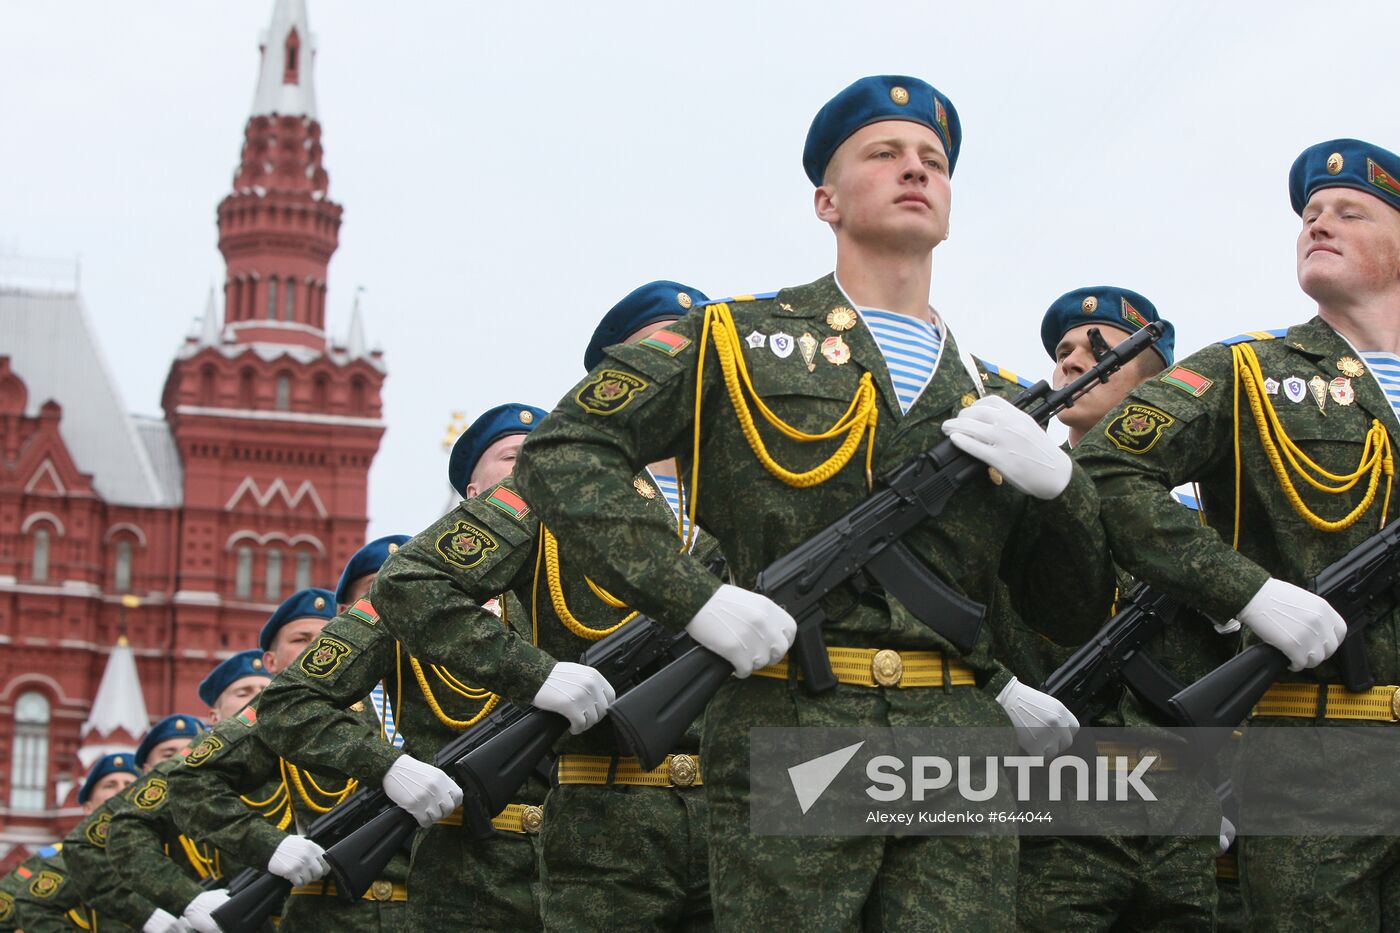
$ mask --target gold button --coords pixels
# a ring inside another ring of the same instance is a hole
[[[881,687],[891,687],[896,686],[900,683],[903,673],[903,659],[897,651],[890,649],[882,649],[877,652],[872,660],[872,674],[874,681]]]
[[[524,831],[530,834],[538,834],[542,826],[543,818],[543,811],[542,807],[530,805],[524,808],[521,819]]]
[[[970,392],[962,395],[960,400],[962,407],[967,408],[976,402],[977,396]]]
[[[1329,174],[1334,176],[1340,173],[1344,166],[1344,158],[1340,152],[1333,152],[1328,158],[1326,164],[1326,168]]]
[[[391,900],[393,895],[393,885],[392,881],[380,879],[373,882],[370,889],[371,896],[374,900],[382,902],[387,902]]]
[[[896,105],[903,106],[909,102],[910,98],[909,92],[903,87],[899,86],[893,86],[890,91],[890,98]]]
[[[988,467],[988,475],[993,484],[999,486],[1003,484],[1004,478],[998,469],[994,467]]]
[[[1398,689],[1391,695],[1391,706],[1392,718],[1400,722],[1400,689]]]
[[[669,762],[669,775],[671,783],[678,787],[691,787],[697,779],[699,769],[695,759],[691,756],[684,754],[678,754],[672,756]]]
[[[1098,299],[1094,296],[1089,296],[1084,298],[1081,304],[1082,311],[1087,314],[1091,314],[1095,312],[1098,306]]]

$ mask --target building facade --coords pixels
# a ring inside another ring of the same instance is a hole
[[[133,742],[153,719],[177,711],[204,714],[195,686],[218,660],[256,643],[258,629],[275,605],[301,586],[331,585],[366,531],[368,473],[383,432],[380,394],[386,370],[380,351],[367,349],[358,303],[343,338],[331,340],[326,329],[327,268],[337,245],[343,207],[330,200],[312,77],[315,49],[303,0],[276,0],[232,190],[217,207],[217,243],[226,263],[221,322],[214,294],[173,357],[160,400],[163,418],[128,413],[78,292],[0,285],[0,763],[0,870],[65,832],[78,818],[72,790],[100,748]]]

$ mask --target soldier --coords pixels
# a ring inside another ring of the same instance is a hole
[[[20,895],[34,874],[38,861],[38,856],[34,855],[19,864],[11,871],[0,877],[0,933],[13,933],[18,929],[17,920],[16,897]]]
[[[1016,841],[1005,837],[754,838],[748,834],[750,726],[999,725],[1011,718],[1026,748],[1051,752],[1068,743],[1077,724],[1063,705],[1015,679],[992,658],[988,636],[966,657],[892,598],[848,586],[832,594],[825,633],[840,686],[819,696],[806,694],[794,668],[782,658],[796,631],[791,616],[767,598],[717,581],[639,518],[629,479],[637,465],[672,455],[698,480],[696,515],[717,538],[738,583],[751,586],[759,571],[863,500],[877,477],[949,436],[959,448],[995,468],[961,491],[937,521],[923,524],[905,539],[936,575],[996,613],[1008,611],[998,590],[1000,569],[1014,567],[1013,588],[1063,612],[1062,630],[1087,636],[1102,619],[1112,593],[1093,485],[1028,417],[998,396],[977,397],[994,375],[961,356],[943,318],[928,305],[932,249],[947,236],[951,177],[961,139],[957,113],[945,96],[915,77],[883,76],[859,79],[820,110],[808,134],[803,163],[815,191],[815,213],[837,236],[836,273],[805,286],[711,304],[633,346],[615,347],[526,442],[517,471],[525,496],[600,584],[630,605],[688,634],[733,664],[738,678],[721,688],[706,713],[703,747],[713,896],[718,927],[748,930],[778,918],[793,928],[848,928],[864,922],[902,930],[1014,924]]]
[[[1311,146],[1295,160],[1288,179],[1292,206],[1303,220],[1296,251],[1298,284],[1317,304],[1317,317],[1285,330],[1249,333],[1208,347],[1135,390],[1075,451],[1076,459],[1097,478],[1113,554],[1128,570],[1219,619],[1238,619],[1248,640],[1269,643],[1287,655],[1291,668],[1256,707],[1236,764],[1242,818],[1296,810],[1302,803],[1266,790],[1280,763],[1257,750],[1277,728],[1322,723],[1336,727],[1393,720],[1392,697],[1400,680],[1394,612],[1367,628],[1363,647],[1378,687],[1357,695],[1343,689],[1339,664],[1327,660],[1345,636],[1345,623],[1328,603],[1300,585],[1369,536],[1389,518],[1391,452],[1400,428],[1387,387],[1387,368],[1400,348],[1394,325],[1400,290],[1400,156],[1360,140],[1338,139]],[[1332,836],[1289,838],[1249,836],[1240,840],[1240,877],[1250,929],[1376,929],[1391,922],[1397,845],[1391,838]],[[1335,799],[1363,813],[1389,797],[1390,775],[1362,771],[1328,789]],[[1207,526],[1170,503],[1169,488],[1186,480],[1199,483]]]
[[[12,913],[16,928],[27,933],[57,933],[81,929],[87,922],[87,914],[81,903],[81,896],[76,887],[69,879],[60,844],[43,848],[15,870],[23,882],[14,896]]]
[[[400,856],[366,893],[364,902],[346,903],[330,883],[316,884],[329,870],[320,845],[294,832],[351,796],[358,783],[343,774],[304,771],[294,762],[282,759],[263,742],[258,724],[259,696],[236,716],[218,723],[170,775],[171,806],[176,821],[186,833],[209,842],[241,862],[264,869],[295,885],[281,917],[286,929],[394,929],[401,925],[408,860]],[[291,595],[270,615],[260,634],[262,669],[273,676],[290,667],[335,614],[335,597],[330,591],[310,587]],[[374,729],[372,716],[360,702],[357,712],[366,729]],[[195,929],[218,933],[212,922],[191,921]]]
[[[271,672],[264,667],[264,652],[260,649],[247,649],[228,658],[213,669],[199,685],[198,692],[202,701],[210,706],[208,722],[213,725],[233,717],[258,696],[271,680]]]

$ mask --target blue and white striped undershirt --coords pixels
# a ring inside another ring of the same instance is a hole
[[[679,485],[676,477],[659,473],[651,472],[652,479],[673,513],[681,517],[682,525],[682,534],[688,537],[690,528],[688,516],[682,513],[681,506]]]
[[[384,737],[393,747],[398,748],[402,747],[404,741],[402,736],[397,730],[392,707],[388,701],[382,682],[375,685],[370,695],[371,704],[382,725]]]
[[[884,358],[903,413],[907,413],[930,382],[938,366],[944,342],[941,330],[934,324],[902,314],[874,308],[857,308]]]
[[[1360,354],[1370,368],[1370,370],[1396,414],[1400,419],[1400,356],[1383,352],[1364,352]]]

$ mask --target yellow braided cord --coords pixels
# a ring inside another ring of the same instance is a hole
[[[445,726],[458,731],[471,727],[483,719],[498,703],[499,697],[494,694],[487,693],[488,698],[478,712],[469,719],[460,720],[450,717],[437,701],[421,665],[417,659],[410,657],[410,664],[419,687],[427,705],[437,719]]]
[[[618,609],[626,609],[627,607],[623,602],[595,583],[589,578],[585,576],[585,582],[589,588],[598,599],[610,607]]]
[[[202,880],[211,876],[213,859],[202,854],[197,844],[182,833],[179,837],[179,842],[189,862]]]
[[[284,759],[285,772],[291,785],[296,791],[303,804],[315,813],[324,814],[343,802],[358,786],[358,782],[352,778],[348,780],[341,790],[328,792],[317,784],[309,771],[303,773],[298,767]],[[307,789],[307,785],[319,796],[331,801],[328,805],[313,800]]]
[[[488,690],[472,687],[454,676],[450,671],[438,665],[430,665],[435,675],[455,693],[468,699],[475,700],[484,700],[493,694]]]
[[[558,553],[558,543],[554,535],[541,524],[541,544],[548,588],[552,606],[558,618],[571,633],[586,640],[596,641],[615,631],[636,616],[637,612],[631,612],[609,628],[597,629],[586,626],[571,613],[564,597]],[[627,608],[589,580],[589,587],[606,603],[615,608]]]
[[[875,426],[878,418],[877,395],[870,373],[863,373],[856,392],[846,412],[828,430],[818,433],[808,433],[793,427],[770,410],[754,388],[741,349],[742,344],[727,303],[707,306],[705,325],[699,350],[701,364],[697,366],[697,399],[694,486],[698,477],[699,392],[705,348],[713,329],[715,349],[727,391],[744,436],[761,464],[774,476],[786,484],[798,488],[808,488],[825,482],[846,466],[865,436],[871,446],[866,458],[867,475],[872,461]],[[845,435],[837,450],[822,464],[801,473],[791,471],[776,462],[767,450],[746,400],[746,394],[767,423],[788,438],[801,442],[818,442]]]
[[[1237,549],[1241,516],[1238,393],[1242,383],[1267,458],[1290,505],[1310,526],[1320,531],[1337,532],[1349,528],[1374,504],[1382,472],[1388,478],[1380,522],[1383,527],[1386,520],[1394,472],[1394,466],[1388,434],[1378,420],[1373,420],[1365,439],[1360,461],[1355,471],[1345,475],[1334,474],[1314,462],[1288,437],[1267,394],[1262,391],[1264,377],[1257,357],[1249,343],[1232,346],[1236,373],[1236,486],[1235,545]],[[1327,520],[1316,514],[1303,502],[1289,474],[1288,466],[1315,489],[1327,494],[1342,494],[1354,488],[1363,476],[1367,477],[1367,489],[1362,499],[1352,511],[1339,520]]]
[[[287,792],[287,788],[285,782],[276,788],[271,796],[264,800],[260,801],[254,800],[247,796],[240,796],[240,801],[250,808],[257,809],[262,809],[268,807],[280,806],[281,799]],[[285,770],[283,774],[285,779]]]

